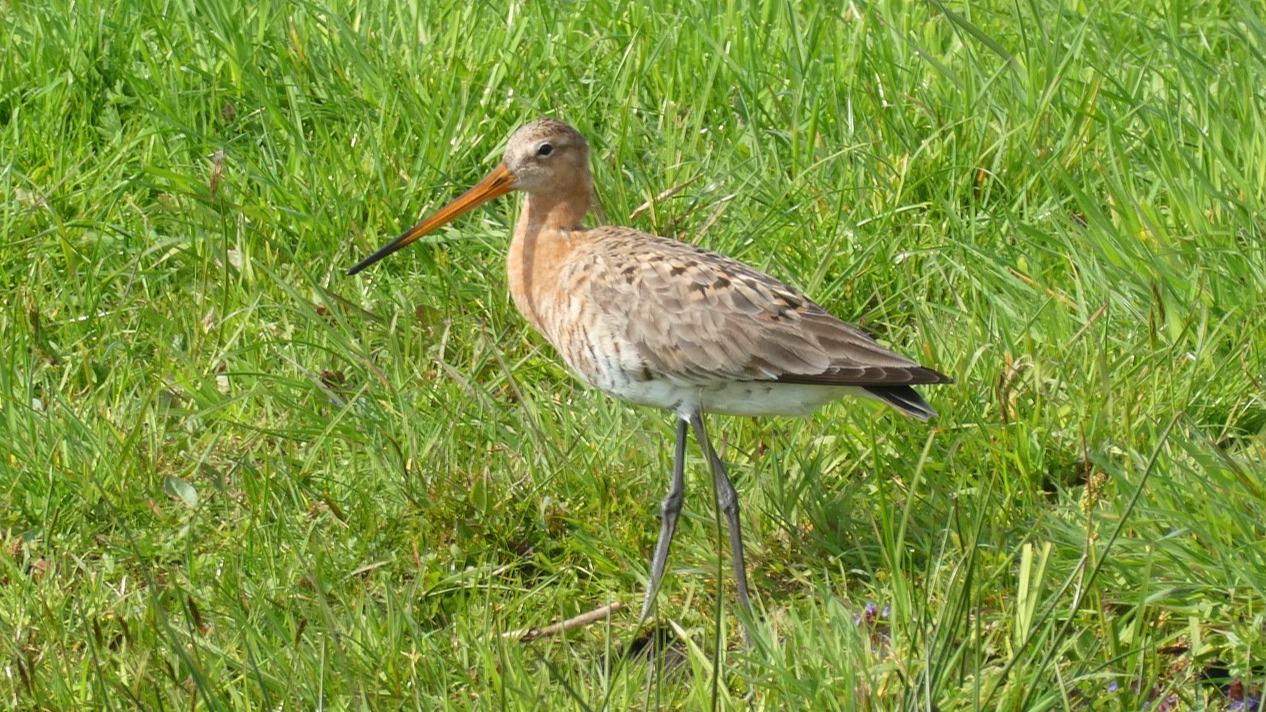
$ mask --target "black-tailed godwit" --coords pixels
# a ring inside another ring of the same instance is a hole
[[[572,126],[549,118],[522,125],[509,139],[503,161],[477,185],[348,271],[353,274],[474,208],[517,189],[526,195],[508,252],[508,284],[515,305],[531,325],[548,340],[580,379],[611,396],[672,411],[676,418],[676,443],[669,491],[662,505],[662,526],[651,560],[650,578],[640,615],[644,621],[652,610],[682,506],[686,432],[691,428],[712,470],[718,505],[726,516],[740,605],[752,620],[736,491],[706,434],[703,414],[804,416],[845,394],[875,399],[923,421],[936,413],[911,386],[953,382],[950,378],[884,348],[862,330],[835,317],[795,289],[741,262],[690,244],[618,226],[584,227],[592,193],[588,143]]]

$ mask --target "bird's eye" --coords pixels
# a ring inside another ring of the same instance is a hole
[[[540,157],[547,157],[551,155],[553,151],[553,147],[549,142],[544,142],[539,145],[537,149],[537,155]]]

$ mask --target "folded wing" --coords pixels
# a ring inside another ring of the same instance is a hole
[[[909,413],[909,409],[891,399],[923,402],[909,387],[885,394],[883,387],[952,382],[948,377],[884,348],[862,330],[835,317],[794,289],[737,261],[695,246],[619,227],[603,227],[592,230],[593,258],[583,261],[595,270],[587,281],[594,304],[611,305],[605,321],[636,349],[646,367],[663,377],[704,384],[716,380],[747,380],[798,384],[866,387],[872,394]],[[601,244],[608,240],[623,243],[618,250]]]

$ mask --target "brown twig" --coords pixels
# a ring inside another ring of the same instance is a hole
[[[1068,306],[1075,308],[1075,304],[1071,298],[1059,291],[1049,287],[1045,287],[1039,284],[1031,277],[1013,268],[1010,268],[1011,273],[1019,279],[1032,287],[1044,290],[1047,294]]]
[[[573,629],[586,626],[600,620],[608,618],[614,613],[624,608],[624,602],[617,601],[600,608],[581,614],[564,621],[543,627],[535,627],[504,633],[502,638],[515,638],[522,642],[528,642],[543,637],[561,634]]]
[[[1069,345],[1078,341],[1083,334],[1108,310],[1108,303],[1105,303],[1096,311],[1069,341]]]
[[[648,200],[638,207],[630,214],[629,219],[633,219],[642,213],[652,208],[655,203],[664,201],[674,196],[690,185],[698,180],[702,175],[702,173],[691,178],[680,184],[665,190],[658,194],[653,198]]]

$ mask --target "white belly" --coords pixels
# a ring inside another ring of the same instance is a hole
[[[868,393],[860,387],[803,385],[760,381],[724,382],[701,385],[674,382],[657,378],[645,381],[626,381],[619,383],[590,384],[611,395],[632,402],[670,410],[682,415],[698,412],[745,416],[808,416],[827,403],[847,395],[869,397]]]

